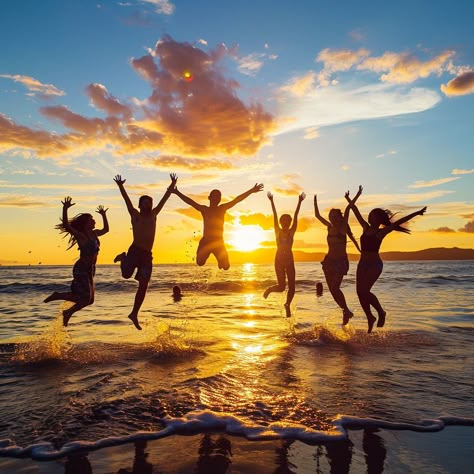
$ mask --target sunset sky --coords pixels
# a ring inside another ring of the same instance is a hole
[[[464,1],[452,5],[432,0],[402,0],[395,2],[356,1],[190,1],[144,0],[140,1],[4,0],[0,1],[0,173],[0,264],[71,264],[78,252],[70,249],[54,228],[61,214],[61,200],[69,194],[76,204],[69,213],[92,212],[101,204],[109,208],[110,233],[102,237],[99,263],[109,263],[131,243],[130,219],[113,177],[120,173],[134,204],[141,194],[150,194],[157,204],[169,183],[169,173],[177,173],[179,190],[204,204],[211,189],[221,189],[225,202],[261,182],[266,191],[251,196],[231,210],[224,232],[230,248],[273,247],[271,208],[265,192],[272,191],[278,211],[293,214],[299,193],[305,191],[294,248],[310,253],[326,250],[326,229],[314,218],[313,197],[316,192],[324,216],[331,207],[344,208],[344,192],[365,188],[358,205],[364,216],[374,207],[389,208],[401,216],[427,205],[427,213],[411,222],[412,235],[389,235],[381,250],[416,250],[432,247],[474,248],[474,2]],[[173,194],[158,217],[154,263],[191,262],[203,226],[199,215]],[[360,234],[360,226],[351,218],[355,236]]]

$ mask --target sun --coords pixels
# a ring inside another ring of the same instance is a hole
[[[250,251],[258,249],[261,245],[261,244],[265,239],[265,233],[261,227],[257,225],[244,225],[238,224],[233,232],[231,232],[231,238],[229,239],[229,243],[235,250],[242,251]]]

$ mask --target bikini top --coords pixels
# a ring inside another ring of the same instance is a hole
[[[345,244],[347,243],[347,239],[346,235],[341,233],[333,234],[328,233],[327,238],[328,245],[335,244]]]
[[[100,244],[99,240],[96,236],[94,239],[90,239],[83,245],[79,247],[80,251],[80,256],[83,257],[89,257],[94,256],[98,253],[100,248]]]
[[[291,248],[293,244],[293,236],[291,232],[289,231],[285,231],[281,230],[278,232],[277,241],[277,247],[280,248],[280,247],[291,250]]]
[[[371,234],[363,233],[360,238],[361,248],[362,251],[378,252],[380,248],[382,241],[381,239],[377,238],[376,234]]]

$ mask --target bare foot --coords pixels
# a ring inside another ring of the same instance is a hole
[[[383,312],[378,314],[378,318],[377,327],[383,327],[385,323],[385,319],[386,313],[384,310]]]
[[[376,319],[373,315],[367,317],[368,321],[368,331],[366,331],[370,334],[372,331],[374,324],[376,320]]]
[[[348,324],[349,320],[353,317],[353,313],[348,309],[345,309],[343,312],[343,321],[342,325],[344,326]]]
[[[57,300],[58,298],[58,294],[55,290],[51,295],[46,298],[45,298],[43,302],[45,303]]]
[[[63,313],[63,326],[66,327],[68,326],[69,319],[70,319],[73,313],[70,309],[68,310],[64,310]]]
[[[268,288],[267,288],[264,293],[263,296],[266,300],[267,299],[270,293],[270,289]]]
[[[139,330],[143,330],[142,329],[138,321],[138,316],[133,314],[131,314],[127,317],[129,317],[133,323],[135,327]]]
[[[284,307],[286,312],[286,316],[287,318],[291,317],[291,313],[290,306],[289,304],[284,304]]]
[[[123,260],[124,257],[125,259],[126,254],[127,253],[123,252],[122,253],[117,255],[114,259],[114,263],[115,263],[119,262]]]

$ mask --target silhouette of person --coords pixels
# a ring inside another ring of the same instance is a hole
[[[272,207],[277,248],[274,265],[278,283],[266,289],[263,295],[265,299],[273,292],[284,292],[286,285],[286,280],[288,280],[288,289],[286,301],[284,305],[287,317],[291,317],[290,305],[293,299],[295,292],[295,268],[292,247],[295,233],[297,229],[299,211],[302,203],[306,196],[305,193],[301,193],[298,198],[298,203],[293,218],[288,214],[283,214],[279,220],[276,210],[272,193],[268,192],[267,195]]]
[[[353,443],[348,439],[332,442],[325,445],[326,449],[326,454],[330,467],[330,474],[348,474],[350,471],[350,467],[352,459],[352,453]]]
[[[82,454],[74,454],[69,456],[68,456],[64,466],[65,470],[64,469],[64,474],[92,474],[92,468],[90,463],[86,455]]]
[[[315,286],[316,292],[317,297],[321,297],[323,294],[323,284],[321,282],[317,282]]]
[[[173,291],[172,295],[175,302],[177,302],[181,300],[183,295],[182,294],[181,288],[177,285],[176,285],[174,286],[173,287]]]
[[[153,199],[149,196],[144,195],[139,198],[138,211],[133,205],[125,189],[124,184],[126,180],[122,179],[121,175],[116,175],[114,180],[118,186],[127,208],[130,215],[133,233],[133,241],[127,252],[123,252],[115,257],[114,262],[120,262],[122,276],[127,279],[131,277],[136,268],[135,278],[138,282],[138,287],[135,298],[133,307],[129,317],[138,330],[142,329],[138,321],[138,314],[145,297],[152,272],[152,250],[154,242],[156,230],[156,218],[171,194],[172,188],[176,186],[177,178],[176,174],[170,174],[171,183],[157,206],[153,208]]]
[[[199,243],[196,256],[196,262],[199,266],[203,266],[211,254],[215,256],[219,269],[229,270],[230,266],[228,255],[223,238],[223,233],[225,214],[228,210],[254,193],[260,192],[263,188],[263,184],[255,184],[252,188],[226,203],[220,204],[221,198],[221,192],[216,189],[212,190],[208,196],[209,202],[209,206],[200,204],[182,193],[175,186],[172,191],[186,203],[200,212],[203,218],[203,236]]]
[[[362,217],[355,203],[356,197],[351,201],[348,191],[345,195],[348,202],[363,230],[360,240],[361,244],[361,256],[357,267],[356,280],[356,284],[357,294],[361,305],[366,315],[368,323],[368,333],[372,332],[373,326],[376,320],[371,311],[371,305],[377,312],[378,316],[377,327],[383,327],[385,323],[386,312],[381,305],[378,299],[371,290],[373,286],[381,274],[383,269],[383,263],[379,253],[380,246],[383,240],[390,232],[395,231],[410,233],[410,230],[401,226],[415,217],[424,214],[427,208],[425,207],[404,217],[392,222],[393,214],[388,210],[376,208],[371,211],[368,216],[368,222]],[[363,191],[360,185],[358,195]]]
[[[198,474],[226,474],[230,465],[232,462],[230,458],[232,457],[231,444],[229,440],[225,436],[220,435],[215,442],[209,434],[204,434],[198,451],[199,456],[197,464],[194,472]]]
[[[96,263],[100,245],[98,237],[106,234],[109,230],[108,220],[106,215],[107,209],[102,206],[98,206],[97,211],[101,216],[103,221],[103,229],[95,229],[95,221],[92,215],[87,213],[80,214],[69,220],[68,215],[68,209],[76,204],[72,202],[72,197],[66,196],[62,202],[63,206],[61,223],[55,226],[65,236],[69,236],[69,245],[68,250],[77,244],[81,255],[74,265],[73,270],[73,279],[70,291],[61,293],[54,291],[51,295],[44,299],[45,303],[53,301],[62,300],[73,302],[74,305],[63,311],[63,325],[67,326],[72,314],[94,302],[94,279],[96,268]]]
[[[316,194],[314,199],[314,204],[315,216],[321,223],[327,227],[327,234],[328,252],[322,262],[322,267],[329,290],[335,301],[343,312],[343,325],[346,325],[353,316],[347,305],[344,295],[340,288],[343,279],[349,269],[349,262],[346,250],[347,236],[351,239],[355,246],[360,251],[359,245],[353,235],[348,222],[351,207],[347,205],[343,215],[340,209],[332,209],[329,211],[328,220],[321,216],[318,206]],[[353,199],[355,203],[360,194]]]

